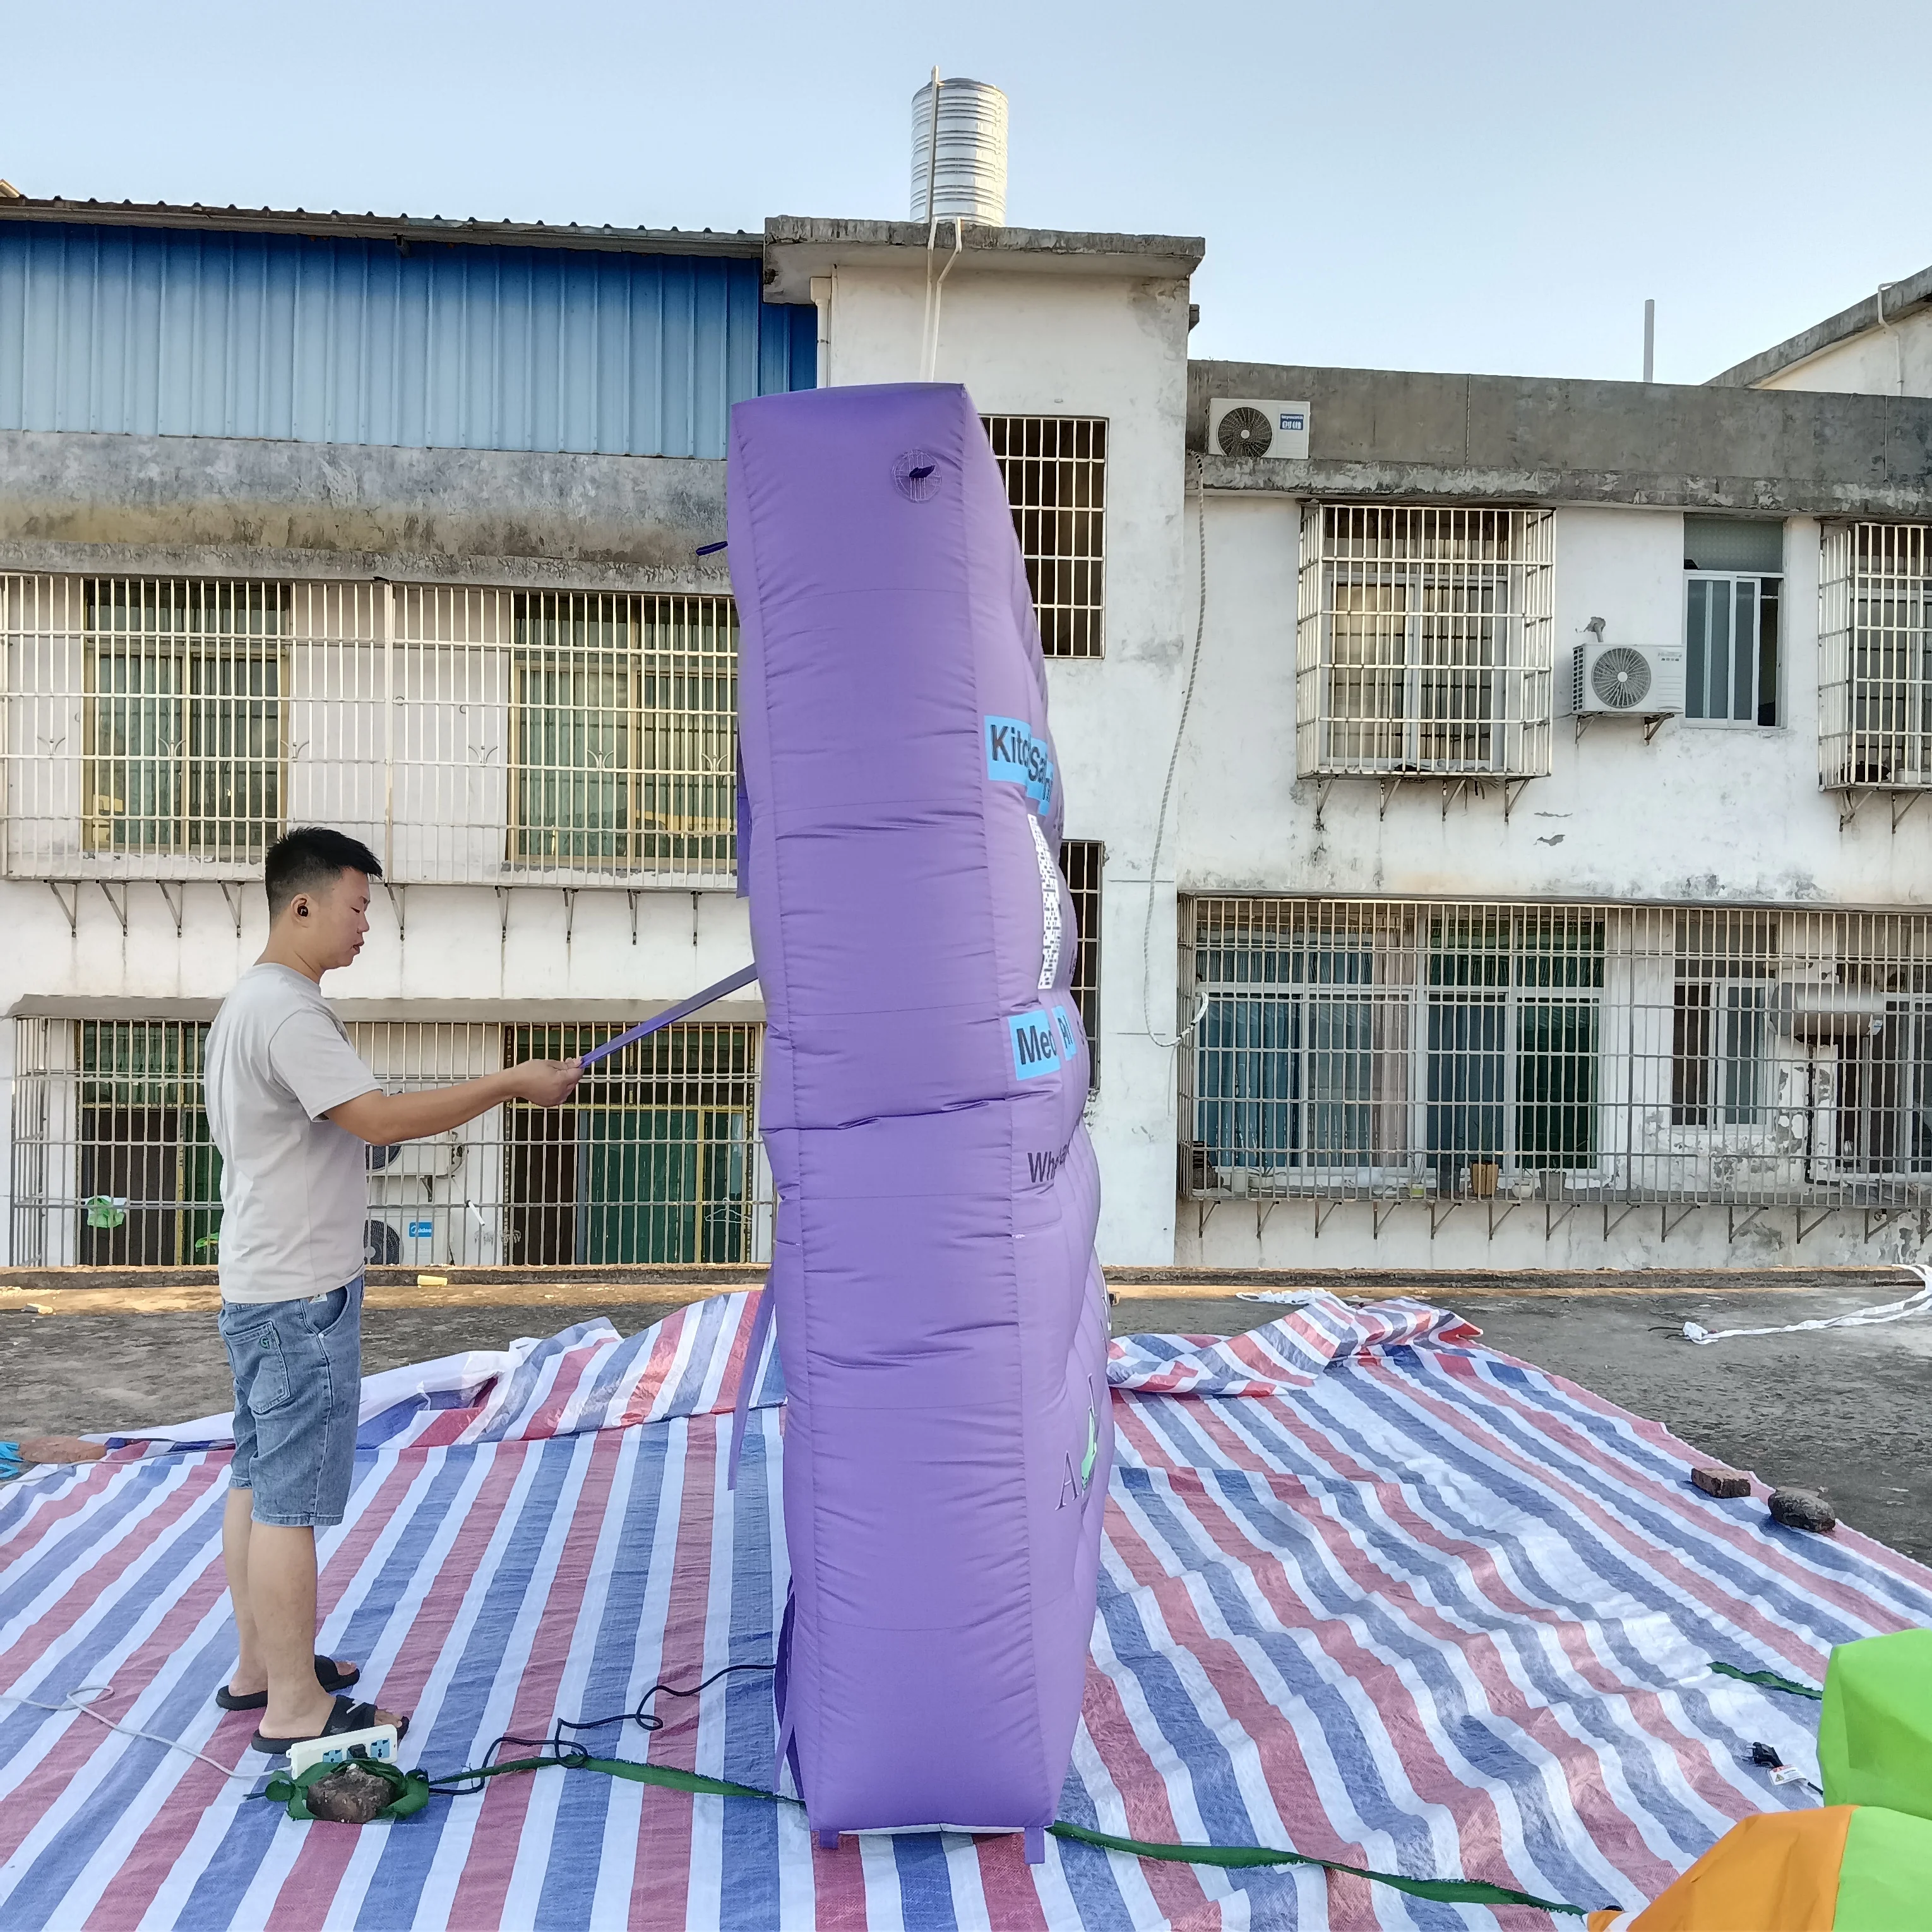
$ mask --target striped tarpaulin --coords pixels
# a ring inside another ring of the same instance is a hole
[[[1710,1658],[1817,1682],[1834,1642],[1932,1620],[1932,1574],[1846,1531],[1821,1539],[1768,1526],[1760,1499],[1714,1502],[1687,1483],[1690,1452],[1658,1426],[1382,1303],[1308,1376],[1310,1334],[1274,1326],[1228,1348],[1242,1378],[1286,1384],[1243,1397],[1115,1391],[1118,1450],[1084,1712],[1062,1818],[1123,1837],[1282,1846],[1381,1870],[1481,1879],[1589,1906],[1639,1903],[1750,1812],[1816,1801],[1749,1764],[1754,1740],[1810,1768],[1817,1706],[1712,1675]],[[300,1823],[190,1756],[18,1703],[0,1705],[0,1926],[34,1928],[634,1927],[1430,1927],[1547,1923],[1538,1913],[1442,1906],[1304,1868],[1238,1870],[1152,1863],[1051,1838],[1044,1866],[1029,1870],[1016,1838],[869,1834],[819,1850],[796,1810],[551,1770],[364,1829]],[[769,1662],[785,1589],[774,1370],[761,1368],[736,1495],[724,1483],[748,1298],[706,1303],[624,1342],[600,1322],[558,1336],[461,1406],[394,1409],[367,1425],[348,1520],[322,1538],[326,1646],[364,1662],[367,1684],[416,1717],[404,1760],[442,1771],[472,1763],[500,1733],[541,1737],[556,1718],[621,1711],[658,1678],[688,1686],[727,1664]],[[248,1717],[218,1714],[209,1700],[233,1660],[218,1549],[226,1454],[177,1450],[34,1474],[0,1491],[0,1687],[50,1703],[80,1684],[112,1682],[104,1712],[251,1772]],[[768,1681],[749,1673],[688,1700],[659,1699],[663,1730],[615,1726],[587,1735],[594,1749],[767,1786],[775,1746]],[[1175,1338],[1136,1338],[1114,1372],[1145,1384],[1202,1348]]]

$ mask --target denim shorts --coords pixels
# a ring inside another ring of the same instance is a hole
[[[342,1522],[352,1484],[360,1395],[360,1324],[364,1282],[359,1276],[343,1287],[310,1300],[259,1304],[223,1303],[218,1322],[235,1380],[235,1446],[230,1486],[253,1491],[252,1520],[268,1526],[322,1527]]]

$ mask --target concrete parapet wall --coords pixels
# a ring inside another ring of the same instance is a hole
[[[1202,454],[1203,480],[1209,488],[1321,496],[1690,507],[1785,515],[1920,517],[1932,514],[1932,399],[1196,361],[1189,365],[1188,446]],[[1207,450],[1208,400],[1222,396],[1281,398],[1310,404],[1308,459],[1232,458]]]
[[[406,448],[242,440],[32,432],[0,432],[0,569],[389,576],[404,580],[580,584],[586,587],[727,589],[723,555],[699,562],[696,548],[723,538],[724,465],[722,460]]]

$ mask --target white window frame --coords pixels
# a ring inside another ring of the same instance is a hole
[[[1685,569],[1684,600],[1686,705],[1683,723],[1700,729],[1774,730],[1784,728],[1785,714],[1783,699],[1785,628],[1783,573]],[[1694,592],[1693,585],[1728,586],[1724,598],[1730,632],[1726,662],[1730,672],[1726,680],[1727,704],[1735,706],[1738,586],[1753,586],[1753,635],[1750,640],[1751,717],[1715,716],[1691,708],[1708,694],[1709,679],[1707,669],[1705,692],[1699,693],[1693,682],[1693,670],[1700,656],[1708,668],[1714,626],[1710,620],[1718,600],[1708,587],[1701,599]],[[1774,638],[1771,700],[1774,716],[1771,724],[1762,723],[1758,716],[1762,707],[1762,652],[1765,586],[1776,586],[1775,600],[1779,614]],[[1694,612],[1701,603],[1706,615],[1706,638],[1694,644],[1690,628]]]

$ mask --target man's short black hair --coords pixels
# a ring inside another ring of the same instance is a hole
[[[346,834],[320,826],[293,829],[270,847],[265,860],[264,878],[272,922],[297,895],[323,892],[332,886],[344,869],[355,869],[376,880],[383,877],[380,862],[365,844]]]

